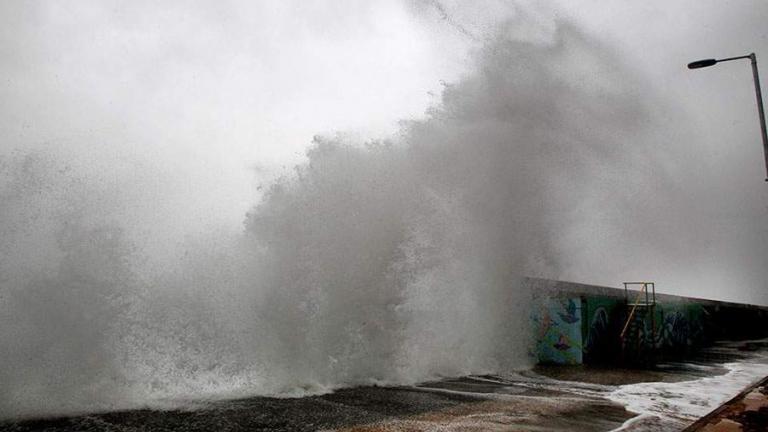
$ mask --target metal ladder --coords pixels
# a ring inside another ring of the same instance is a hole
[[[625,308],[629,311],[620,335],[622,356],[625,363],[643,363],[647,365],[653,362],[655,353],[656,339],[655,313],[656,299],[654,282],[624,282],[625,300]],[[633,303],[629,302],[630,287],[636,287],[640,287]],[[650,319],[650,336],[646,330],[646,319]]]

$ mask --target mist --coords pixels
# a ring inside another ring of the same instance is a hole
[[[310,93],[291,104],[291,92],[267,97],[260,80],[236,73],[225,59],[237,53],[212,49],[227,45],[227,35],[201,25],[204,11],[173,7],[156,22],[100,7],[63,10],[49,4],[28,8],[9,2],[4,7],[51,24],[45,39],[22,50],[21,41],[35,41],[30,28],[20,25],[4,34],[7,83],[2,111],[8,114],[0,163],[0,318],[0,417],[18,417],[145,406],[176,406],[200,399],[257,395],[300,396],[352,385],[413,383],[440,377],[529,367],[528,296],[519,286],[523,275],[616,285],[625,279],[655,279],[665,292],[766,304],[765,204],[747,204],[726,194],[735,184],[712,190],[710,176],[721,162],[690,152],[691,142],[708,142],[694,115],[672,99],[617,49],[574,19],[552,19],[540,8],[493,3],[506,14],[467,17],[456,5],[415,2],[402,6],[336,10],[258,7],[252,15],[288,16],[288,24],[313,23],[309,35],[324,34],[325,54],[339,60],[348,54],[337,46],[357,42],[324,25],[342,16],[344,29],[360,29],[360,16],[375,23],[373,46],[388,46],[390,33],[424,38],[402,57],[379,50],[339,67],[300,55],[259,76],[277,88]],[[100,44],[174,60],[154,70],[152,60],[130,69]],[[75,27],[83,17],[118,35],[55,39]],[[268,70],[279,40],[262,35],[259,54],[242,63]],[[244,33],[234,39],[242,46],[254,43],[232,7],[213,19]],[[78,38],[92,48],[87,66],[107,60],[110,67],[90,70],[69,59]],[[394,59],[399,66],[419,58],[422,66],[400,66],[355,79],[356,72]],[[278,79],[298,64],[320,77],[306,84],[309,72]],[[295,53],[310,49],[288,33],[280,33]],[[437,61],[439,48],[458,39],[456,52]],[[192,45],[170,43],[200,27]],[[23,73],[30,64],[49,68],[28,78]],[[175,22],[171,31],[148,31],[165,22]],[[388,107],[417,89],[420,97]],[[257,109],[257,93],[271,102]],[[268,111],[287,112],[279,123]],[[167,50],[153,51],[147,37]],[[216,83],[237,78],[233,87]]]

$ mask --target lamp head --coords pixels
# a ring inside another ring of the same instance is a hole
[[[718,61],[715,59],[702,59],[704,60],[700,60],[692,62],[687,65],[689,69],[695,69],[707,67],[715,65]]]

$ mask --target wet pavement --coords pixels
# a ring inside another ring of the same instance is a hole
[[[507,430],[515,424],[526,428],[518,430],[571,430],[598,431],[611,430],[633,416],[620,405],[603,398],[556,390],[548,385],[535,385],[540,378],[521,376],[516,383],[496,377],[469,377],[410,387],[367,387],[347,389],[320,396],[290,399],[256,397],[244,400],[214,402],[198,409],[164,411],[138,410],[53,419],[25,421],[0,425],[0,429],[11,431],[295,431],[341,430],[346,431],[403,430],[430,430],[440,425],[442,430]]]
[[[256,397],[238,400],[200,402],[171,410],[135,410],[57,418],[0,423],[0,430],[18,432],[122,431],[139,432],[162,431],[340,431],[348,432],[401,431],[660,431],[681,430],[732,397],[750,383],[768,374],[768,346],[764,343],[735,343],[719,345],[684,363],[677,362],[663,363],[653,370],[639,370],[577,366],[540,366],[530,370],[495,375],[471,376],[400,387],[362,387],[339,390],[330,394],[299,398]],[[755,412],[762,414],[766,408],[761,405]]]

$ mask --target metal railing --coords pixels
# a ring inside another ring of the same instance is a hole
[[[655,284],[652,282],[624,282],[625,298],[625,304],[628,306],[633,306],[624,325],[620,336],[623,340],[629,326],[638,306],[655,306],[656,302],[655,291]],[[634,303],[628,304],[629,286],[640,285],[641,289],[638,291],[638,295]],[[645,297],[645,303],[639,303],[644,293]],[[650,294],[648,288],[650,287],[651,289]]]
[[[655,309],[656,301],[655,284],[652,282],[624,282],[625,298],[625,306],[630,309],[620,335],[622,351],[622,358],[626,360],[627,350],[634,353],[632,362],[642,361],[643,357],[647,361],[652,362],[653,354],[655,347],[656,334],[655,333]],[[629,303],[630,293],[630,287],[639,286],[640,288],[633,303]],[[647,331],[646,318],[650,318],[650,336]],[[638,322],[639,311],[643,311],[642,322]],[[649,356],[637,356],[645,351]],[[634,349],[630,347],[634,345]]]

